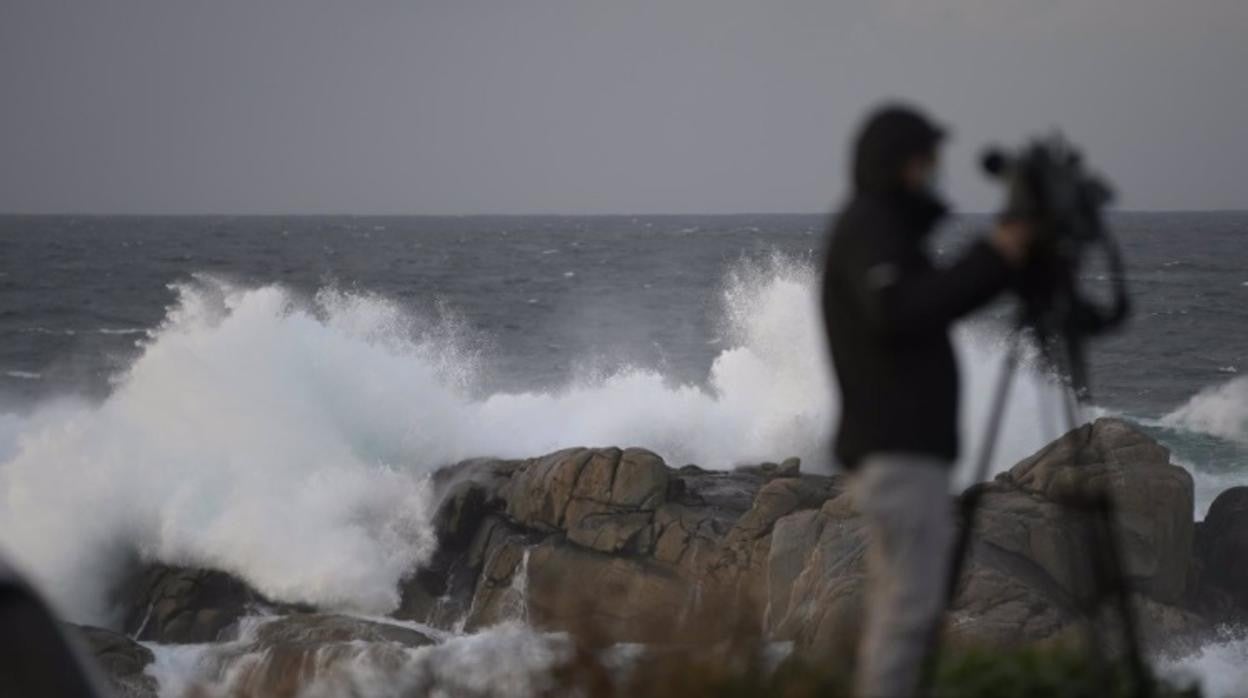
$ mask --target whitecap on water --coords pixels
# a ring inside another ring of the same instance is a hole
[[[1241,443],[1248,443],[1248,376],[1231,379],[1224,383],[1206,388],[1193,397],[1185,404],[1162,418],[1161,423],[1167,426],[1203,433]]]

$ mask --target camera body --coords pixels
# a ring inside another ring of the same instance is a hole
[[[982,165],[989,175],[1003,181],[1007,188],[1007,198],[1003,216],[1027,220],[1037,227],[1040,244],[1066,245],[1091,243],[1108,234],[1103,219],[1102,210],[1113,200],[1112,190],[1103,180],[1085,170],[1079,152],[1059,134],[1035,140],[1013,154],[992,147],[984,154]]]
[[[1012,153],[993,148],[985,153],[982,164],[987,174],[1005,184],[1006,199],[1001,218],[1024,221],[1033,228],[1035,237],[1027,265],[1019,275],[1015,290],[1023,304],[1019,325],[1032,330],[1045,353],[1070,380],[1077,394],[1087,392],[1087,377],[1082,348],[1083,339],[1121,326],[1130,312],[1124,267],[1118,247],[1105,221],[1104,210],[1113,198],[1112,189],[1100,177],[1086,170],[1080,153],[1058,133],[1032,142]],[[1088,294],[1081,286],[1082,272],[1092,255],[1101,254],[1110,284],[1108,301],[1103,294]],[[1056,344],[1065,348],[1063,352],[1054,351]]]

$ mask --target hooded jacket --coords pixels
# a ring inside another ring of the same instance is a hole
[[[911,157],[932,151],[944,133],[916,112],[895,106],[878,112],[869,120],[856,141],[853,169],[854,193],[833,224],[825,260],[822,300],[825,328],[843,401],[834,453],[843,466],[853,470],[867,455],[895,452],[929,456],[951,463],[958,457],[959,376],[949,331],[953,322],[987,303],[1009,283],[1011,275],[1007,262],[984,240],[974,244],[950,266],[934,267],[924,241],[947,211],[935,195],[910,190],[902,183],[902,168]]]

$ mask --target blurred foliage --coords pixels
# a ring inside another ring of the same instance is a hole
[[[673,626],[664,643],[629,646],[624,653],[611,635],[587,619],[570,633],[572,641],[568,658],[554,668],[553,681],[543,698],[751,698],[761,696],[780,698],[851,698],[857,629],[849,626],[831,643],[835,649],[824,656],[792,651],[789,644],[767,642],[762,633],[762,617],[755,608],[734,598],[713,598],[709,599],[691,619]],[[1178,685],[1154,676],[1141,688],[1126,663],[1089,647],[1086,643],[976,649],[945,646],[935,669],[932,698],[1202,698],[1199,685]],[[585,619],[598,617],[585,607],[576,616]]]
[[[1066,698],[1128,698],[1139,695],[1149,695],[1155,698],[1200,698],[1201,692],[1197,686],[1177,686],[1155,677],[1145,693],[1137,691],[1136,679],[1124,664],[1098,661],[1086,654],[1060,649],[1025,648],[1020,650],[991,652],[982,650],[959,653],[944,660],[937,671],[936,696],[979,698],[1006,696],[1021,698],[1045,698],[1059,696]]]
[[[781,698],[832,698],[851,695],[852,668],[836,662],[816,663],[793,655],[777,663],[767,661],[765,652],[723,646],[706,650],[693,649],[648,651],[633,659],[623,672],[603,662],[600,653],[582,648],[575,652],[574,659],[558,669],[549,696],[583,696],[587,698],[742,698],[762,696]],[[1148,693],[1137,693],[1135,679],[1122,663],[1107,663],[1071,650],[1028,648],[1015,650],[960,652],[945,658],[937,668],[934,693],[937,698],[1130,698],[1143,694],[1158,698],[1201,698],[1198,686],[1179,686],[1154,678]]]

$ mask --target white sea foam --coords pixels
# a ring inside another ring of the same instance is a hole
[[[107,400],[99,404],[60,402],[27,416],[0,419],[0,545],[24,565],[71,620],[108,622],[103,591],[123,560],[132,555],[231,571],[274,598],[367,613],[384,613],[396,605],[399,578],[430,553],[428,472],[437,466],[471,456],[528,457],[572,445],[638,445],[654,449],[676,466],[690,461],[714,468],[799,455],[811,469],[826,466],[836,403],[818,315],[815,278],[809,266],[779,261],[736,269],[723,286],[724,345],[703,385],[673,385],[658,371],[634,367],[542,392],[482,394],[476,380],[479,357],[469,350],[460,323],[416,319],[385,298],[329,290],[302,301],[280,287],[238,288],[206,278],[179,287],[179,299]],[[965,369],[967,451],[977,447],[999,361],[999,341],[963,333],[957,341]],[[996,464],[1005,468],[1056,435],[1037,428],[1043,383],[1026,371],[1013,396]]]
[[[1242,443],[1248,443],[1248,376],[1231,379],[1224,383],[1204,389],[1179,408],[1162,418],[1161,423],[1167,426],[1203,433]]]
[[[189,694],[209,698],[243,695],[258,695],[279,684],[284,690],[297,687],[300,698],[329,698],[354,695],[363,698],[398,698],[415,695],[445,698],[474,695],[483,698],[529,698],[553,693],[551,669],[570,658],[571,640],[564,634],[539,632],[517,622],[504,623],[473,634],[452,637],[434,646],[407,648],[391,643],[352,642],[309,652],[297,674],[276,679],[267,671],[269,662],[282,662],[282,656],[251,645],[267,618],[247,618],[241,625],[241,637],[235,641],[210,645],[149,645],[155,660],[145,671],[157,680],[161,698],[183,698]]]
[[[1158,668],[1161,674],[1175,680],[1185,682],[1199,681],[1205,698],[1240,698],[1248,694],[1248,638],[1238,637],[1211,642],[1192,655],[1178,659],[1165,660],[1159,663]]]

